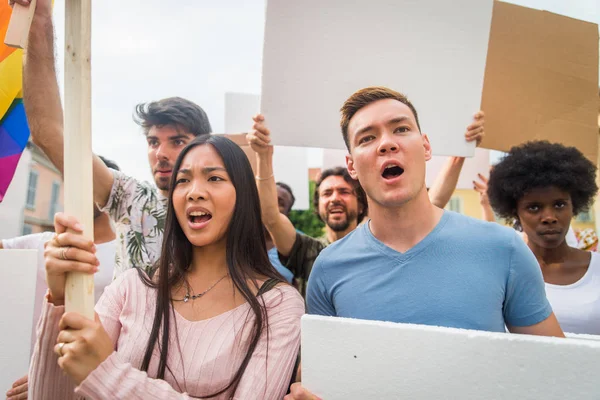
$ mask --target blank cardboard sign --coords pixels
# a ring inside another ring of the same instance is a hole
[[[0,387],[7,391],[14,381],[27,373],[29,364],[35,293],[37,265],[37,250],[0,250],[0,291],[3,305],[0,309],[0,318],[3,328],[0,332]]]
[[[486,112],[486,135],[482,143],[482,147],[506,152],[513,146],[532,140],[546,140],[576,147],[596,164],[597,160],[598,112],[599,108],[598,87],[598,25],[551,13],[496,1],[494,7],[481,108]]]
[[[236,134],[248,132],[252,125],[252,117],[260,111],[260,96],[256,94],[244,93],[237,93],[229,92],[225,94],[225,132],[228,134]]]
[[[459,0],[448,2],[436,0],[359,0],[351,2],[344,0],[307,0],[303,1],[269,0],[267,4],[263,65],[261,110],[269,120],[276,145],[345,149],[339,125],[341,104],[354,92],[367,86],[386,86],[406,94],[418,110],[422,132],[429,134],[435,154],[471,156],[475,146],[464,141],[463,133],[480,104],[492,9],[492,0]]]
[[[328,149],[324,149],[323,153],[322,170],[338,167],[343,166],[341,167],[346,167],[346,163],[345,158],[348,153],[347,150]]]
[[[296,199],[293,209],[306,211],[309,207],[308,157],[306,148],[276,146],[273,155],[273,167],[276,180],[287,184],[291,187]],[[256,164],[255,154],[247,144],[244,133],[248,131],[252,124],[252,117],[259,112],[260,104],[260,96],[255,94],[239,93],[226,93],[225,102],[225,131],[231,139],[233,135],[237,140],[233,140],[243,148],[255,168]],[[267,127],[271,125],[267,119]]]
[[[482,174],[487,177],[490,171],[489,152],[488,150],[477,148],[473,157],[465,159],[464,164],[459,177],[456,188],[459,189],[473,189],[473,181],[477,179],[477,174]],[[426,183],[427,187],[431,187],[436,179],[439,175],[448,161],[448,157],[434,156],[426,163]]]
[[[484,332],[406,324],[305,315],[302,319],[302,379],[304,387],[326,400],[379,399],[408,399],[431,400],[446,399],[479,400],[483,399],[558,400],[597,399],[600,395],[600,342],[589,340],[566,339]]]
[[[599,341],[600,343],[600,335],[582,334],[577,334],[565,332],[565,336],[572,339],[589,340]]]

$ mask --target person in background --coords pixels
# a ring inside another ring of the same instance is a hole
[[[286,267],[282,264],[279,258],[277,249],[269,232],[265,226],[265,233],[267,241],[267,249],[270,261],[277,271],[290,283],[294,283],[294,274]],[[277,182],[277,195],[278,205],[280,212],[288,217],[294,204],[296,199],[290,186],[282,182]],[[297,232],[302,233],[302,232],[296,229]]]
[[[149,272],[160,256],[166,210],[166,198],[175,160],[184,147],[196,137],[210,134],[212,129],[208,117],[203,109],[192,101],[177,96],[136,105],[134,116],[135,122],[142,128],[147,144],[145,150],[154,180],[153,184],[138,180],[119,171],[112,170],[104,165],[98,157],[93,157],[93,179],[94,201],[102,211],[106,212],[118,228],[119,243],[115,268],[115,277],[126,270],[126,266],[144,267]],[[54,35],[51,0],[37,0],[36,7],[28,37],[27,60],[23,68],[23,99],[32,140],[42,150],[57,169],[62,173],[64,162],[63,114],[55,66]],[[16,3],[27,6],[29,2],[22,0],[10,0],[11,5]]]
[[[592,229],[587,229],[576,231],[571,225],[565,237],[566,243],[571,247],[587,251],[596,251],[598,244],[598,238],[596,232]],[[477,179],[473,181],[474,189],[479,193],[481,209],[482,209],[482,219],[491,222],[496,222],[497,220],[496,216],[489,202],[489,198],[487,193],[488,185],[488,178],[479,173]],[[528,239],[526,235],[522,234],[523,239],[527,242]],[[515,228],[514,223],[515,221],[509,221]]]
[[[296,199],[290,186],[285,183],[281,182],[276,182],[277,190],[277,194],[279,211],[283,214],[289,217],[291,211]]]
[[[102,212],[94,205],[94,241],[97,251],[97,257],[100,263],[99,269],[94,278],[94,288],[95,302],[99,300],[105,288],[112,282],[113,278],[117,244],[111,221],[107,214]],[[41,313],[45,295],[47,290],[44,252],[45,244],[55,236],[55,232],[42,232],[9,239],[0,240],[0,249],[33,249],[38,250],[38,259],[36,285],[31,340],[32,342],[31,349],[33,353],[36,335],[36,327]],[[26,375],[13,383],[11,388],[6,394],[8,399],[15,400],[27,398],[28,379]],[[103,157],[99,156],[106,166],[116,171],[120,170],[116,163]]]
[[[546,295],[564,332],[600,335],[600,255],[595,252],[585,251],[568,244],[566,238],[573,218],[590,207],[598,190],[596,183],[596,166],[575,148],[545,141],[534,141],[513,148],[491,171],[487,192],[491,206],[498,215],[508,221],[515,221],[515,227],[525,235],[527,244],[537,259],[545,282]]]

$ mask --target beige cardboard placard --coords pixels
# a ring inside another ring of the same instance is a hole
[[[532,140],[547,140],[577,147],[593,162],[597,162],[598,111],[600,104],[598,94],[598,25],[547,12],[496,1],[494,5],[482,99],[482,107],[486,116],[486,135],[481,146],[490,149],[507,151],[513,146]]]

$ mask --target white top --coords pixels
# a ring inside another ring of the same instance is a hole
[[[37,323],[41,313],[42,306],[47,289],[46,278],[44,255],[44,244],[53,238],[55,232],[42,232],[18,237],[11,239],[6,239],[2,240],[4,249],[31,249],[38,250],[38,265],[33,319],[32,344],[34,343],[36,335],[35,331]],[[116,249],[116,240],[100,244],[96,244],[97,251],[96,255],[100,263],[99,270],[94,277],[95,301],[97,302],[104,290],[104,288],[112,282],[114,268]]]
[[[558,285],[546,283],[545,285],[547,297],[560,324],[564,332],[580,334],[585,334],[600,335],[600,254],[592,252],[590,264],[587,273],[578,281],[569,285]]]
[[[565,237],[565,240],[570,247],[578,248],[578,240],[576,236],[572,226],[570,226],[568,231]]]

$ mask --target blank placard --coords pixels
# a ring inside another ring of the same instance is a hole
[[[341,104],[356,90],[369,86],[386,86],[408,95],[418,111],[422,130],[431,138],[434,154],[472,156],[474,146],[465,142],[463,132],[480,105],[493,2],[489,0],[359,0],[351,2],[343,0],[307,0],[303,1],[269,0],[267,4],[263,65],[261,110],[270,121],[275,144],[282,145],[345,149],[339,125]]]
[[[489,150],[477,148],[474,153],[473,157],[467,158],[465,161],[458,180],[456,188],[459,189],[473,189],[473,181],[478,179],[477,174],[481,174],[488,178],[490,171]],[[448,157],[434,156],[426,163],[426,183],[427,187],[431,187],[442,171],[448,161]]]
[[[307,210],[309,207],[309,200],[310,196],[309,189],[308,162],[307,150],[303,148],[282,146],[276,146],[274,149],[273,162],[273,168],[276,180],[285,183],[291,187],[296,200],[292,209],[301,210]],[[226,93],[225,100],[225,134],[238,134],[248,132],[252,125],[252,117],[259,112],[260,104],[260,96],[256,94],[240,93]],[[271,125],[269,120],[267,120],[267,127]]]
[[[567,339],[475,331],[405,324],[305,315],[302,320],[302,381],[307,389],[326,400],[379,399],[410,399],[431,400],[446,399],[479,400],[483,399],[558,400],[596,399],[600,394],[600,341]]]
[[[0,381],[0,388],[7,391],[15,380],[27,374],[29,364],[35,293],[37,264],[37,250],[0,250],[0,291],[3,305],[0,309],[0,320],[4,322],[0,331]]]

